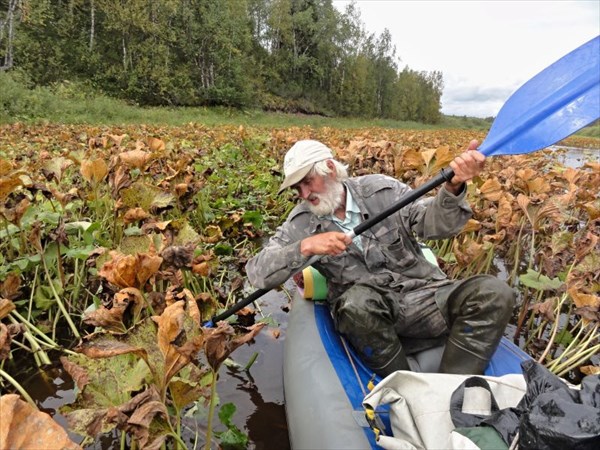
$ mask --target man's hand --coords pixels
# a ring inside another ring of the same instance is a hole
[[[469,145],[467,150],[452,161],[450,165],[455,174],[451,181],[445,184],[447,190],[456,195],[462,190],[462,184],[480,174],[485,164],[485,155],[476,150],[478,146],[478,140],[473,140]]]
[[[320,233],[302,240],[301,243],[300,250],[303,256],[322,255],[328,255],[335,256],[345,251],[352,241],[349,236],[341,232],[327,232],[325,233]]]

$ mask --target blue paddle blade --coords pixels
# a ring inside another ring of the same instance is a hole
[[[600,35],[561,58],[531,79],[517,90],[506,102],[499,112],[486,138],[478,150],[487,156],[528,153],[545,148],[565,138],[600,118]]]

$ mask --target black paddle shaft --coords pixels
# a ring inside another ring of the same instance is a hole
[[[414,189],[401,198],[400,200],[375,216],[364,221],[355,227],[352,232],[356,237],[365,231],[429,192],[443,183],[451,180],[454,176],[454,171],[449,168],[444,168],[436,176],[417,188]],[[226,319],[254,301],[266,294],[271,289],[259,289],[254,292],[244,299],[236,303],[231,307],[223,312],[215,316],[209,321],[203,325],[211,327],[219,321]],[[316,259],[310,258],[309,265],[321,258],[318,254]]]

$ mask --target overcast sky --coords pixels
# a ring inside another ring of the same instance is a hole
[[[444,77],[444,92],[442,98],[442,113],[482,117],[495,116],[506,100],[515,90],[533,76],[567,53],[600,34],[600,0],[525,1],[513,0],[494,1],[372,0],[357,0],[357,4],[366,30],[379,36],[386,27],[391,33],[401,69],[407,66],[414,70],[441,71]],[[333,0],[333,4],[342,11],[350,1]]]

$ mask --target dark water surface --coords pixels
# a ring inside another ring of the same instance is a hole
[[[226,403],[234,403],[237,409],[232,419],[236,426],[247,434],[250,440],[250,449],[263,450],[290,450],[284,403],[282,370],[283,364],[283,343],[287,326],[287,307],[289,307],[289,297],[284,291],[271,291],[257,301],[263,316],[269,316],[279,324],[278,328],[267,327],[262,330],[252,343],[239,348],[231,355],[231,359],[244,367],[254,354],[258,352],[258,357],[248,372],[223,365],[220,371],[217,389],[220,401],[217,408]],[[13,363],[18,366],[10,369],[11,373],[20,373],[18,380],[38,405],[39,409],[49,414],[67,430],[67,420],[57,411],[62,405],[72,403],[75,399],[74,383],[59,363],[55,366],[39,371],[35,368],[32,358]],[[104,436],[85,448],[99,450],[120,449],[120,437],[117,432]],[[216,414],[212,423],[217,431],[225,431]],[[70,433],[71,439],[75,442],[81,442],[81,436]],[[204,438],[199,436],[196,448],[203,448]],[[183,437],[187,443],[195,440],[184,432]],[[279,337],[275,338],[273,330],[279,330]],[[292,284],[288,282],[286,288],[293,289]]]

